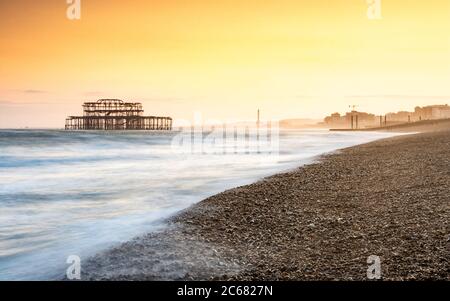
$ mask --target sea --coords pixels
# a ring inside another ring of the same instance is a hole
[[[72,254],[81,258],[81,266],[90,256],[141,235],[164,228],[167,218],[207,197],[231,188],[252,183],[272,174],[290,170],[312,162],[321,154],[395,135],[395,133],[369,132],[334,132],[318,129],[281,130],[270,141],[276,141],[276,150],[267,151],[246,146],[245,151],[235,146],[224,151],[192,151],[192,146],[180,151],[183,140],[179,137],[194,137],[196,133],[135,131],[121,132],[45,130],[0,130],[0,280],[52,280],[64,277],[68,264],[67,260]]]

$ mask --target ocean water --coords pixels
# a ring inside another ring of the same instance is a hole
[[[0,280],[38,280],[57,279],[63,276],[67,267],[66,260],[70,255],[78,255],[82,261],[97,252],[163,226],[163,219],[211,195],[233,187],[250,183],[269,175],[296,167],[311,161],[315,156],[338,149],[394,135],[390,133],[331,132],[324,130],[284,130],[279,133],[279,152],[273,155],[249,151],[226,154],[188,154],[178,152],[171,142],[180,133],[150,132],[69,132],[54,130],[0,130]]]

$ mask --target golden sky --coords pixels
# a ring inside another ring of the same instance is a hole
[[[0,2],[0,127],[63,127],[65,116],[81,114],[81,102],[105,98],[117,98],[143,102],[147,114],[169,115],[175,118],[192,119],[194,111],[200,111],[205,119],[254,119],[259,107],[264,119],[307,117],[320,118],[335,111],[345,112],[350,104],[356,104],[360,110],[379,114],[404,109],[412,110],[416,105],[450,103],[450,0],[382,0],[382,19],[372,20],[367,18],[367,0],[134,0],[126,1],[104,0],[81,0],[81,20],[69,20],[66,16],[67,5],[65,0],[16,0]]]

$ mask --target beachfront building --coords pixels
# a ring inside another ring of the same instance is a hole
[[[447,104],[444,105],[434,105],[422,107],[416,107],[414,113],[415,118],[422,120],[441,119],[443,119],[450,118],[450,106]]]
[[[339,128],[362,128],[376,125],[378,118],[373,114],[363,112],[359,112],[354,110],[350,112],[348,112],[343,116],[338,113],[334,113],[329,116],[325,117],[324,122],[326,125]]]
[[[450,106],[446,105],[433,105],[421,107],[416,106],[414,112],[402,111],[395,113],[390,113],[386,114],[387,118],[390,122],[396,122],[400,123],[403,122],[413,122],[423,120],[428,120],[443,119],[450,118]]]
[[[342,116],[338,113],[334,113],[324,119],[324,123],[328,126],[338,128],[359,128],[380,126],[392,125],[410,122],[414,122],[424,120],[428,120],[445,119],[450,118],[450,106],[447,104],[443,105],[433,105],[415,108],[414,112],[405,111],[401,111],[394,113],[388,113],[383,116],[377,116],[373,114],[363,112],[351,111]]]
[[[391,122],[398,122],[400,123],[407,122],[411,121],[411,118],[414,114],[412,112],[404,111],[399,111],[401,112],[393,113],[387,113],[385,118]]]
[[[95,102],[85,102],[83,105],[83,116],[69,116],[66,120],[65,129],[68,130],[172,130],[172,118],[168,117],[150,116],[144,116],[144,111],[141,103],[133,102],[127,102],[117,99],[101,99]]]
[[[328,124],[337,124],[345,121],[346,120],[342,119],[340,114],[336,112],[336,113],[331,114],[331,115],[326,117],[324,120],[325,123]]]

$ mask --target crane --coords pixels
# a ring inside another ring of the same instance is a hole
[[[349,109],[350,108],[353,110],[351,111],[355,111],[355,109],[359,106],[357,105],[349,105]]]

